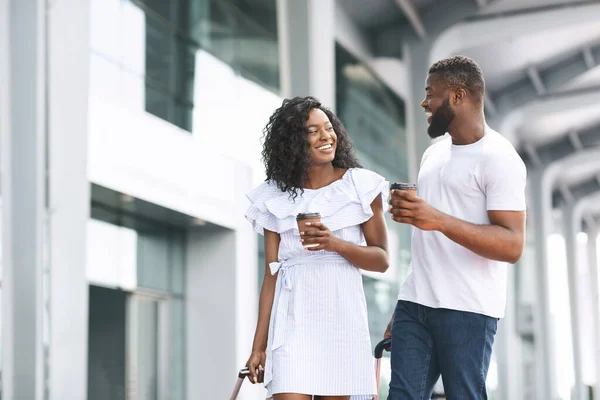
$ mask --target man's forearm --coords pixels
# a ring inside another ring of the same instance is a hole
[[[456,243],[483,257],[493,260],[516,263],[521,256],[523,249],[523,241],[522,234],[501,226],[495,225],[476,225],[442,213],[439,230],[443,234]]]

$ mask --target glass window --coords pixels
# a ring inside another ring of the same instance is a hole
[[[138,255],[138,267],[137,271],[138,275],[137,280],[138,287],[143,287],[167,292],[170,288],[170,281],[169,276],[171,271],[170,258],[170,242],[164,231],[148,225],[147,229],[138,230],[138,239],[137,243]]]
[[[185,302],[180,298],[174,297],[170,299],[169,317],[171,321],[171,326],[181,328],[171,330],[169,336],[169,350],[170,354],[169,367],[169,399],[180,400],[185,399],[185,366],[183,362],[185,359]]]
[[[178,294],[183,295],[185,287],[185,234],[181,232],[173,232],[171,239],[170,255],[171,257],[170,263],[172,267],[171,272],[171,292]]]
[[[248,0],[107,0],[91,0],[91,45],[93,61],[91,79],[92,95],[106,97],[136,107],[142,105],[147,112],[172,123],[187,131],[192,131],[195,91],[199,88],[195,83],[197,75],[207,72],[197,62],[197,54],[200,49],[205,50],[226,63],[237,73],[275,92],[280,90],[277,39],[276,0],[266,0],[259,2]],[[114,66],[122,74],[115,76],[110,68],[102,65],[99,59]],[[145,96],[140,96],[140,88],[145,86]]]
[[[129,297],[128,318],[128,328],[129,339],[127,344],[128,350],[128,371],[131,376],[128,383],[128,389],[135,392],[140,399],[159,400],[161,389],[160,363],[162,350],[160,333],[161,305],[161,300],[139,295],[133,295]]]
[[[231,66],[240,74],[275,91],[279,91],[279,80],[275,0],[264,1],[258,4],[247,0],[180,0],[167,2],[156,0],[133,1],[146,11],[146,83],[147,89],[146,108],[148,112],[167,120],[184,129],[191,131],[193,119],[195,79],[196,73],[202,73],[202,65],[196,65],[196,54],[199,49],[204,49]]]
[[[404,102],[387,87],[368,67],[353,56],[340,45],[336,45],[336,101],[338,114],[355,144],[362,163],[366,167],[374,170],[392,180],[408,180],[408,162],[407,157]]]
[[[186,233],[183,229],[98,202],[93,202],[91,210],[92,219],[88,225],[88,249],[96,250],[89,253],[94,259],[88,261],[88,266],[97,264],[94,282],[104,286],[115,287],[131,291],[132,328],[133,344],[128,349],[132,361],[130,373],[135,375],[135,381],[127,382],[145,399],[161,398],[159,393],[168,393],[170,399],[181,400],[185,399],[185,283],[185,247]],[[131,270],[132,276],[128,279],[126,270]],[[157,362],[165,357],[165,362]]]

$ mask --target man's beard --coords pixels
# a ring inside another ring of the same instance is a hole
[[[455,116],[454,112],[450,106],[448,98],[445,98],[441,105],[432,116],[432,120],[428,128],[428,135],[433,139],[440,137],[444,135],[448,132],[449,126]]]

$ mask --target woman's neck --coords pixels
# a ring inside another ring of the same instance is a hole
[[[312,165],[308,171],[307,178],[304,184],[304,188],[309,189],[318,189],[322,187],[326,186],[339,179],[340,179],[340,170],[336,168],[330,163],[327,164],[317,165]]]

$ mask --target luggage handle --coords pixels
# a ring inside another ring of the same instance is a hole
[[[238,374],[238,378],[243,379],[248,376],[249,376],[250,372],[248,367],[245,367],[241,369]]]
[[[374,352],[374,355],[376,359],[380,359],[383,357],[383,353],[385,350],[389,350],[389,348],[391,344],[391,338],[387,338],[382,340],[376,345]]]
[[[230,400],[236,400],[244,380],[250,373],[249,368],[245,367],[240,370],[238,374],[238,378],[232,393],[230,397]]]
[[[380,341],[376,346],[374,351],[374,355],[376,360],[376,386],[378,391],[380,384],[380,379],[381,359],[383,355],[384,350],[389,350],[391,343],[391,338],[387,338]],[[379,398],[378,394],[374,395],[373,400],[378,400]]]

